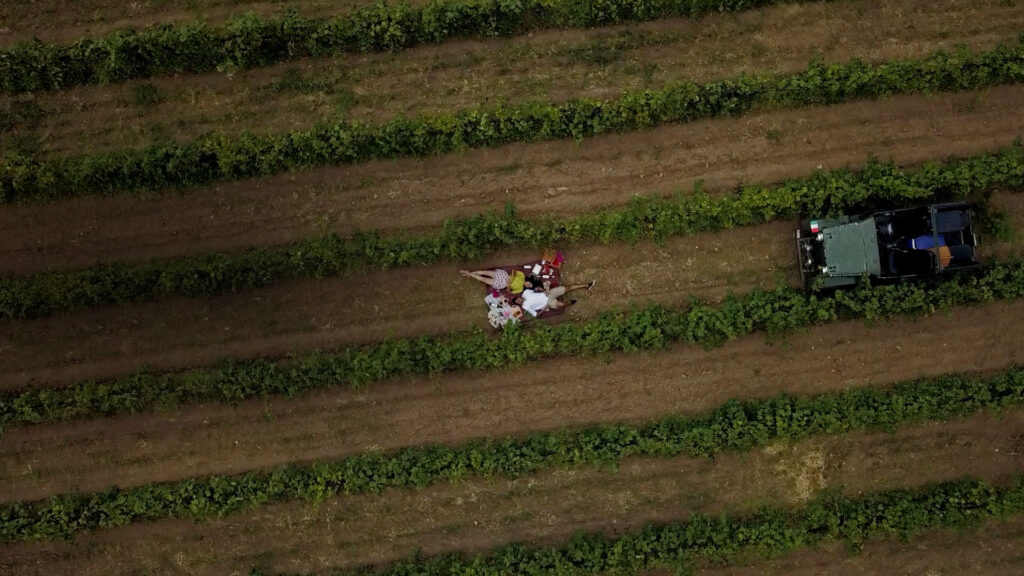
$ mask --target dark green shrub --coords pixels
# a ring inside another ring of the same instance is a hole
[[[691,574],[697,562],[715,565],[749,561],[751,554],[771,558],[802,547],[814,546],[828,539],[844,541],[854,550],[870,539],[896,536],[906,539],[925,529],[966,527],[987,519],[1017,515],[1024,511],[1024,481],[1017,477],[1010,486],[1000,488],[967,477],[955,481],[873,493],[847,498],[832,494],[821,495],[797,510],[767,507],[743,516],[723,515],[714,518],[698,515],[684,522],[654,525],[609,537],[599,533],[579,532],[563,544],[541,548],[512,544],[475,557],[453,554],[429,558],[418,554],[383,569],[339,570],[330,572],[336,576],[443,576],[453,574],[476,576],[507,574],[535,576],[554,574],[639,574],[659,568],[673,569],[677,574]],[[262,576],[263,572],[253,568],[252,576]]]
[[[467,148],[497,146],[508,143],[570,138],[579,139],[600,134],[641,129],[669,123],[740,114],[756,106],[771,107],[837,103],[857,98],[879,97],[904,93],[975,89],[991,85],[1024,81],[1024,44],[1013,47],[1001,47],[974,55],[964,51],[955,54],[937,53],[926,58],[869,65],[859,61],[830,65],[814,63],[804,72],[782,76],[748,75],[707,84],[677,83],[663,89],[627,93],[614,100],[579,99],[560,104],[531,103],[493,109],[468,109],[452,115],[427,116],[415,119],[396,118],[379,125],[339,122],[277,136],[243,135],[239,137],[209,136],[190,143],[152,146],[145,149],[50,160],[15,157],[0,160],[0,202],[52,200],[61,197],[201,184],[213,181],[246,178],[319,165],[359,162],[374,159],[441,154]]]
[[[445,336],[390,340],[371,345],[301,355],[293,359],[278,361],[262,360],[228,363],[218,367],[163,374],[139,373],[104,381],[87,381],[58,389],[34,388],[0,394],[0,425],[39,423],[131,413],[159,406],[205,401],[232,402],[268,395],[294,395],[315,389],[346,385],[355,387],[397,376],[467,370],[499,369],[546,357],[656,349],[678,341],[710,348],[760,329],[774,335],[845,318],[872,322],[904,314],[921,315],[959,305],[1020,298],[1024,293],[1024,261],[989,266],[982,274],[872,287],[866,285],[829,294],[808,294],[794,289],[757,290],[742,297],[730,297],[717,307],[695,302],[683,309],[659,306],[607,312],[588,322],[537,326],[529,330],[507,330],[498,338],[474,330]]]
[[[455,37],[483,37],[506,36],[540,28],[578,27],[582,28],[679,16],[695,17],[708,12],[738,11],[797,0],[614,0],[582,2],[575,0],[432,0],[424,5],[413,7],[404,2],[371,4],[331,18],[305,18],[292,11],[267,19],[251,13],[236,17],[220,27],[202,24],[158,25],[142,30],[119,30],[97,39],[83,39],[64,45],[45,44],[37,39],[0,52],[0,91],[15,92],[63,89],[74,85],[115,82],[149,76],[253,68],[310,56],[320,57],[350,52],[397,50],[424,43],[437,43]]]
[[[645,237],[660,240],[670,236],[725,229],[812,214],[833,213],[851,209],[920,202],[930,199],[960,199],[998,187],[1024,187],[1024,148],[1015,144],[996,153],[926,165],[906,172],[890,164],[871,162],[861,171],[822,171],[807,179],[792,179],[778,186],[747,185],[731,195],[713,197],[699,190],[668,199],[635,197],[626,208],[561,219],[530,220],[517,217],[511,206],[503,213],[447,221],[436,235],[385,238],[373,233],[341,238],[332,234],[289,245],[132,264],[104,265],[78,271],[41,274],[29,277],[0,277],[0,317],[27,318],[91,306],[145,301],[174,294],[203,295],[250,289],[288,278],[322,278],[342,275],[372,266],[386,268],[430,264],[443,260],[477,260],[503,247],[536,247],[587,242],[636,241]],[[182,170],[195,166],[182,157]],[[235,161],[244,165],[245,157]]]
[[[476,476],[515,476],[557,466],[615,463],[627,456],[667,457],[677,455],[709,456],[728,451],[744,451],[776,441],[798,439],[817,434],[838,434],[857,429],[879,429],[928,420],[946,420],[988,410],[1024,404],[1024,370],[1015,368],[986,379],[952,375],[896,385],[890,388],[864,389],[807,397],[779,396],[771,400],[732,401],[700,417],[671,416],[640,426],[617,425],[534,434],[527,437],[474,441],[456,447],[435,445],[408,448],[392,453],[361,454],[337,461],[290,465],[273,470],[145,485],[90,494],[65,494],[38,501],[0,504],[0,541],[73,537],[78,532],[170,517],[203,518],[239,512],[269,502],[301,499],[315,501],[334,495],[377,492],[390,487],[420,487],[441,481]],[[808,512],[809,530],[813,535],[829,529],[856,544],[875,533],[899,533],[920,527],[920,519],[949,505],[954,512],[938,514],[948,519],[1007,510],[1020,511],[1024,505],[1024,486],[1016,484],[1008,501],[999,499],[1003,493],[987,487],[973,487],[974,498],[943,493],[922,509],[903,509],[880,524],[876,510],[871,516],[855,515],[835,523],[846,515],[832,505],[812,505]]]

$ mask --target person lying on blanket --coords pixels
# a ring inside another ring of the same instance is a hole
[[[570,292],[582,289],[589,289],[594,286],[595,280],[587,284],[579,284],[568,286],[559,286],[546,291],[529,289],[524,289],[521,295],[514,301],[526,312],[535,317],[540,313],[548,309],[553,310],[574,304],[578,301],[574,299],[565,304],[558,299]]]
[[[499,268],[491,270],[480,270],[476,271],[460,270],[459,272],[462,276],[474,279],[487,285],[496,290],[503,290],[508,289],[510,293],[517,294],[523,291],[525,282],[525,275],[520,271],[515,271],[511,274],[504,269]]]

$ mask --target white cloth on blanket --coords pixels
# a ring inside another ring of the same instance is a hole
[[[487,318],[492,327],[501,328],[510,323],[515,324],[520,320],[513,315],[513,309],[504,296],[495,296],[490,292],[484,299],[489,309]]]

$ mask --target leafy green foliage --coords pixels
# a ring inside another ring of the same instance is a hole
[[[713,197],[699,190],[668,199],[635,197],[628,207],[563,219],[530,220],[518,217],[510,205],[505,212],[447,221],[436,236],[386,237],[373,233],[344,238],[333,234],[283,246],[129,264],[102,265],[78,271],[39,274],[31,277],[0,277],[0,317],[29,318],[92,306],[144,301],[174,294],[205,295],[260,287],[285,278],[329,278],[372,267],[391,268],[435,263],[441,260],[462,261],[479,259],[503,247],[536,247],[590,242],[633,241],[730,228],[811,214],[839,213],[843,210],[942,199],[963,199],[998,186],[1024,188],[1024,148],[1015,144],[996,153],[925,165],[917,170],[903,171],[890,164],[871,162],[860,172],[841,170],[818,173],[807,179],[793,179],[777,186],[750,185],[728,195]]]
[[[306,391],[345,384],[356,387],[395,376],[438,373],[459,370],[494,370],[546,357],[658,349],[679,341],[710,348],[759,329],[774,335],[843,318],[860,318],[870,322],[905,314],[925,314],[958,305],[1024,296],[1024,261],[989,266],[981,274],[880,286],[863,285],[829,294],[808,294],[794,289],[757,290],[741,298],[730,297],[717,307],[695,302],[684,308],[655,306],[608,312],[589,322],[537,326],[532,329],[509,329],[496,338],[475,330],[446,336],[391,340],[372,345],[304,355],[288,361],[256,360],[176,373],[154,374],[144,372],[104,381],[87,381],[59,389],[34,388],[0,394],[0,425],[39,423],[136,412],[154,407],[201,401],[235,402],[249,398],[276,394],[295,395]]]
[[[1019,477],[1008,487],[997,487],[969,478],[912,488],[872,493],[852,498],[824,494],[798,510],[765,507],[749,515],[708,517],[700,514],[684,522],[654,525],[611,537],[598,533],[579,532],[561,545],[535,549],[515,543],[475,558],[457,554],[427,558],[416,554],[381,571],[372,569],[331,571],[334,576],[450,576],[493,576],[503,574],[530,576],[593,574],[637,574],[657,568],[673,569],[679,574],[690,574],[695,562],[726,563],[749,557],[749,553],[771,558],[803,547],[814,546],[828,539],[844,541],[856,549],[868,539],[897,536],[905,539],[923,530],[944,527],[960,527],[992,518],[1003,518],[1024,512],[1024,481]],[[262,576],[263,572],[253,569],[251,576]]]
[[[333,495],[378,492],[389,487],[419,487],[440,481],[476,476],[514,476],[551,467],[616,462],[627,456],[713,455],[727,451],[744,451],[782,439],[797,439],[816,434],[837,434],[856,429],[890,428],[896,425],[927,420],[943,420],[968,415],[980,409],[996,409],[1024,404],[1024,369],[1013,368],[984,380],[955,374],[877,389],[863,389],[806,397],[781,395],[771,400],[732,401],[703,416],[693,418],[675,415],[641,426],[616,425],[536,434],[525,437],[475,441],[459,446],[430,445],[408,448],[392,453],[362,454],[331,462],[289,465],[275,470],[146,485],[91,494],[65,494],[38,501],[0,504],[0,541],[69,537],[81,531],[169,517],[205,518],[238,512],[267,502],[301,499],[316,501]],[[866,519],[843,522],[843,536],[858,542],[877,522]],[[814,532],[834,524],[832,508],[824,504],[813,508]],[[883,526],[892,531],[920,516],[916,514]],[[1013,500],[1020,506],[1024,492]]]
[[[737,78],[704,84],[681,82],[659,90],[629,92],[614,100],[579,99],[560,104],[529,103],[493,109],[467,109],[451,115],[426,116],[415,119],[401,117],[379,124],[343,121],[279,135],[208,135],[190,143],[157,145],[144,149],[48,160],[15,155],[0,162],[0,202],[52,200],[56,198],[199,184],[271,174],[305,167],[379,159],[447,153],[461,149],[494,146],[510,143],[570,138],[577,139],[607,133],[641,129],[669,123],[740,114],[755,106],[777,107],[836,103],[858,98],[871,98],[904,93],[975,89],[992,85],[1024,81],[1024,44],[973,54],[966,51],[951,54],[940,52],[921,59],[892,61],[874,66],[859,61],[830,65],[813,63],[805,71],[788,75],[742,75]]]
[[[212,27],[198,22],[180,25],[158,25],[139,31],[125,28],[98,39],[82,39],[67,45],[53,45],[34,40],[0,52],[0,90],[13,93],[60,89],[83,84],[106,83],[160,75],[254,68],[305,57],[321,57],[349,52],[396,50],[424,43],[438,43],[453,37],[489,37],[514,35],[541,28],[577,27],[584,28],[678,16],[694,17],[709,12],[739,11],[798,0],[607,0],[583,2],[572,0],[433,0],[416,8],[404,3],[367,5],[333,18],[303,18],[292,10],[273,18],[261,18],[251,13],[233,19],[222,26]]]

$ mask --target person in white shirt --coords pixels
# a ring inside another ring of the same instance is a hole
[[[537,291],[529,289],[525,289],[520,297],[522,302],[521,306],[524,311],[535,317],[549,305],[549,298],[548,294],[542,291]]]
[[[555,309],[574,304],[577,300],[572,300],[568,303],[561,302],[559,298],[570,292],[581,289],[589,289],[594,286],[595,280],[587,284],[580,284],[568,286],[560,286],[544,291],[525,289],[522,294],[516,301],[521,306],[524,311],[535,317],[540,313],[546,309]]]

